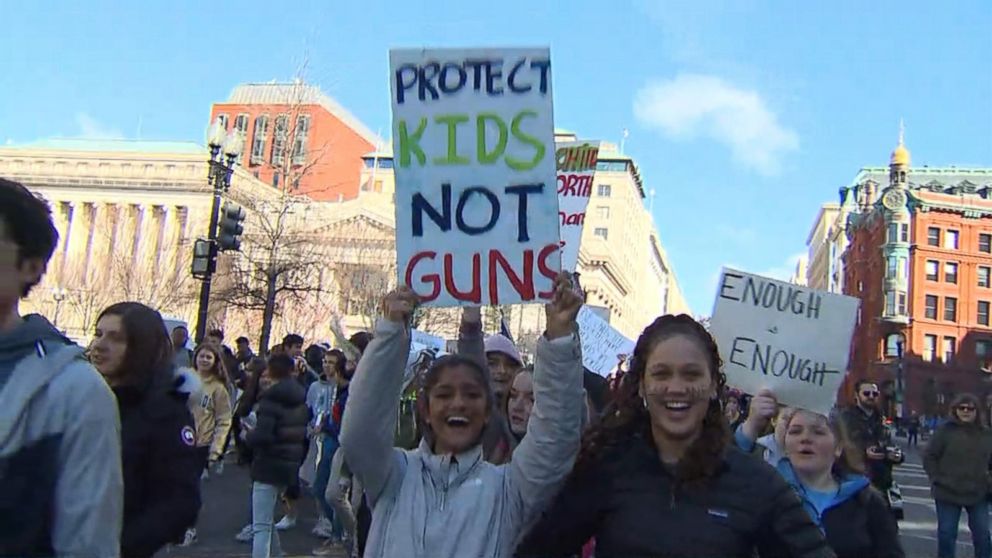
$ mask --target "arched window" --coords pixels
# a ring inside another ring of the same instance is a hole
[[[904,336],[900,333],[891,333],[885,337],[885,343],[884,356],[888,358],[899,358],[904,351]]]

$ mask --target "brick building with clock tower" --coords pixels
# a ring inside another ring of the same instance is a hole
[[[907,416],[912,412],[928,415],[943,412],[954,393],[970,390],[981,396],[992,394],[992,328],[990,324],[992,295],[992,168],[911,168],[911,156],[900,135],[899,144],[892,153],[889,168],[863,168],[851,186],[841,189],[841,206],[848,209],[846,231],[849,243],[843,255],[844,293],[862,299],[853,339],[849,373],[837,401],[843,405],[853,401],[854,383],[861,378],[875,379],[882,389],[889,416]]]

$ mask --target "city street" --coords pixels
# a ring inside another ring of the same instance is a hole
[[[912,449],[906,449],[904,439],[897,440],[905,450],[906,460],[904,464],[895,468],[895,478],[901,488],[904,500],[905,518],[900,524],[900,533],[907,558],[929,558],[937,555],[937,540],[936,535],[937,527],[935,505],[930,493],[929,483],[922,466],[922,454],[926,445]],[[959,530],[957,558],[973,558],[973,547],[966,521],[966,513],[963,513]]]
[[[238,542],[234,537],[250,519],[250,480],[247,469],[232,464],[232,456],[221,475],[213,475],[203,483],[202,506],[197,527],[198,541],[189,547],[172,547],[157,553],[156,558],[224,558],[247,557],[251,556],[251,544]],[[284,554],[288,558],[312,555],[313,549],[320,545],[320,540],[310,533],[316,521],[315,503],[312,498],[305,498],[300,501],[299,521],[294,529],[280,532],[280,540]],[[281,508],[277,514],[277,519],[282,516]],[[345,557],[343,550],[338,556]]]

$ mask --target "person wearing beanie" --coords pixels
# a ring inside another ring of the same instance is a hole
[[[511,340],[500,333],[486,337],[484,343],[485,355],[492,380],[496,397],[497,409],[505,409],[512,381],[523,368],[521,355]]]

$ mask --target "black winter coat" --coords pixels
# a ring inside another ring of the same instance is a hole
[[[885,499],[877,490],[870,486],[866,486],[857,495],[834,507],[828,509],[823,513],[822,521],[828,543],[839,558],[901,558],[905,556],[901,546],[896,522]]]
[[[117,397],[121,421],[123,478],[124,482],[124,518],[121,545],[121,558],[148,558],[165,545],[182,539],[186,528],[195,524],[200,507],[200,482],[201,468],[195,449],[195,433],[193,417],[187,407],[188,394],[182,390],[188,379],[184,376],[174,376],[171,368],[153,375],[150,385],[142,388],[134,386],[120,386],[112,388]]]
[[[869,416],[856,405],[842,410],[840,415],[848,431],[851,442],[858,450],[860,455],[865,461],[866,473],[873,486],[882,491],[886,491],[893,486],[892,468],[903,461],[891,461],[887,459],[877,460],[865,459],[867,447],[878,447],[883,448],[889,444],[891,440],[884,426],[881,414],[877,411]]]
[[[309,411],[306,405],[304,388],[294,379],[288,378],[278,382],[261,393],[256,410],[257,419],[256,428],[247,434],[246,441],[253,451],[253,460],[251,466],[251,476],[253,481],[280,486],[289,486],[296,482],[300,465],[304,461]]]
[[[680,485],[661,462],[653,445],[642,436],[634,436],[629,442],[605,455],[600,461],[571,477],[555,502],[518,548],[517,556],[546,558],[572,556],[590,537],[596,537],[596,558],[691,557],[752,558],[756,550],[760,557],[825,558],[834,556],[822,534],[809,517],[794,491],[777,472],[761,460],[745,454],[733,446],[728,448],[719,471],[702,486]]]

